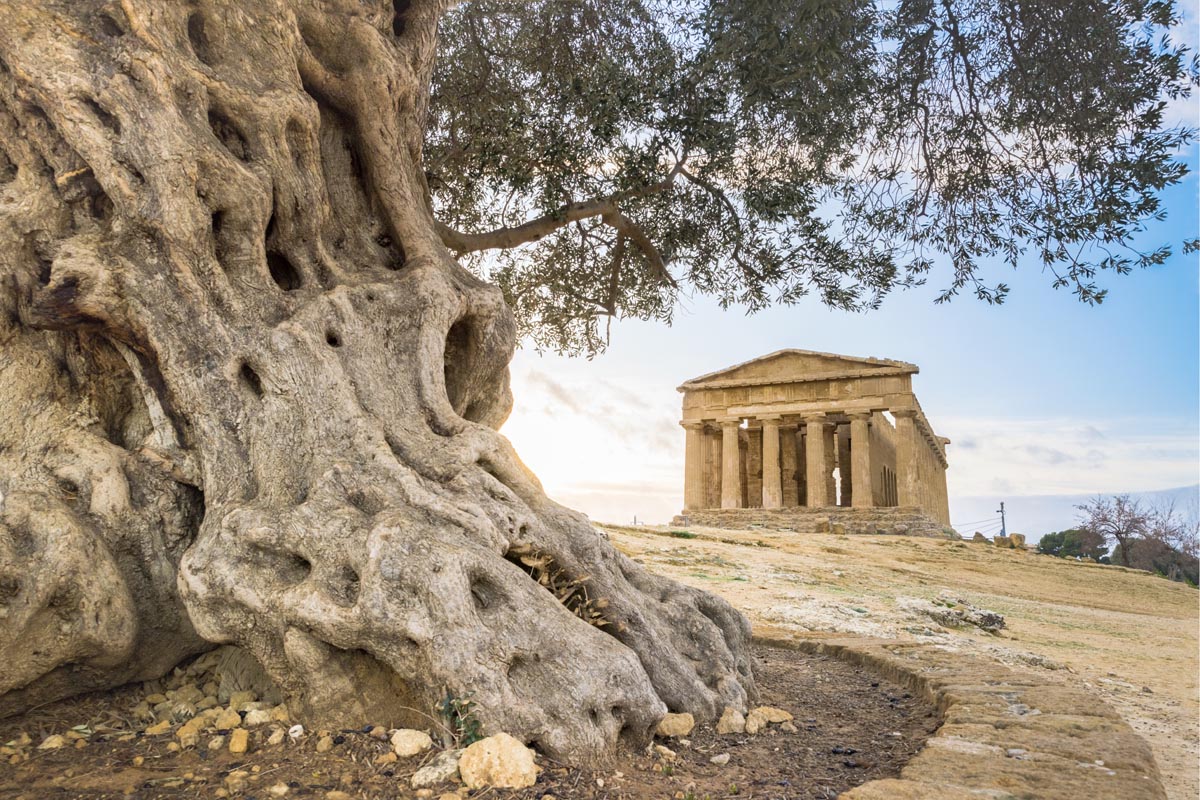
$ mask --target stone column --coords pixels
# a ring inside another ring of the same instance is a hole
[[[793,507],[799,505],[797,465],[798,455],[797,427],[793,425],[781,425],[780,430],[782,501],[783,507]]]
[[[681,422],[686,432],[684,504],[684,510],[695,510],[705,507],[704,442],[704,424],[700,422]]]
[[[739,439],[740,427],[740,419],[721,420],[722,436],[722,463],[721,508],[742,508],[741,495],[741,451]]]
[[[829,505],[828,488],[825,472],[827,464],[827,433],[831,426],[824,414],[805,416],[807,436],[806,441],[806,507],[819,508]]]
[[[706,446],[705,475],[706,484],[705,491],[705,508],[719,508],[721,504],[721,476],[722,464],[721,460],[722,434],[720,428],[708,425],[704,435]]]
[[[897,484],[897,505],[902,506],[920,506],[920,474],[919,467],[920,449],[923,445],[915,420],[916,412],[910,408],[891,412],[896,421],[896,462]]]
[[[838,454],[837,449],[837,424],[829,423],[823,428],[825,441],[824,445],[825,463],[824,472],[826,487],[826,505],[837,506],[837,485],[833,475],[833,471],[837,465]]]
[[[873,506],[873,496],[870,431],[870,412],[850,413],[850,424],[851,442],[852,504],[854,508],[869,508]]]
[[[762,422],[762,504],[763,508],[782,508],[782,483],[780,449],[779,417],[763,417]]]
[[[849,426],[839,424],[836,428],[837,456],[837,462],[840,478],[840,488],[838,502],[839,506],[847,507],[851,506],[855,487],[853,479],[851,464],[851,446]]]

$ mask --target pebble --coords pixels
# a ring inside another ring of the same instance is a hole
[[[297,724],[290,727],[287,732],[288,737],[293,740],[297,740],[305,734],[305,730],[303,726],[299,724]]]
[[[654,752],[666,760],[674,760],[677,756],[676,752],[662,745],[654,745]]]
[[[209,740],[207,747],[211,751],[217,751],[222,749],[225,745],[226,740],[224,736],[218,735]]]
[[[243,724],[249,727],[257,726],[269,723],[271,719],[270,711],[258,709],[249,711],[244,716]]]
[[[390,751],[379,756],[375,760],[376,765],[384,765],[394,763],[399,760],[395,752]]]
[[[144,730],[146,735],[155,736],[169,733],[171,729],[171,724],[169,720],[164,720]]]
[[[66,740],[64,736],[55,734],[47,737],[39,744],[38,749],[43,750],[57,749],[62,747],[66,744]]]
[[[268,738],[267,743],[271,746],[277,746],[283,743],[286,734],[283,729],[275,729]]]
[[[242,717],[232,707],[223,711],[219,714],[214,722],[215,727],[219,729],[230,729],[238,727],[242,724]]]
[[[249,731],[244,728],[236,728],[230,733],[229,746],[229,752],[233,754],[242,754],[247,752],[249,745]]]
[[[319,753],[323,753],[327,752],[333,748],[334,744],[332,737],[328,735],[321,737],[316,746],[316,751]]]
[[[730,761],[730,753],[722,753],[709,759],[710,763],[719,766],[724,766]]]
[[[273,785],[267,790],[269,794],[275,797],[283,797],[288,794],[290,790],[287,784],[282,782],[280,782]]]
[[[282,723],[286,723],[290,721],[289,713],[286,704],[280,704],[271,709],[269,713],[270,721]]]
[[[693,715],[689,713],[667,714],[659,724],[656,730],[656,735],[665,738],[688,736],[695,724]]]
[[[397,756],[405,758],[415,756],[431,748],[433,743],[431,737],[423,731],[412,729],[398,729],[391,734],[391,742],[393,749]]]
[[[374,726],[369,732],[369,734],[372,738],[383,741],[387,740],[389,738],[387,729],[381,726]]]

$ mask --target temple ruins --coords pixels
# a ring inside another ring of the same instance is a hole
[[[919,368],[907,362],[787,349],[689,380],[677,388],[683,395],[682,426],[686,429],[685,508],[677,523],[741,528],[751,525],[817,531],[939,535],[951,533],[946,479],[948,438],[938,437],[912,390],[912,378]]]

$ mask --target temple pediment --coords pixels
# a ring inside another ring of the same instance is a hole
[[[753,384],[775,381],[787,382],[830,379],[842,376],[853,377],[874,374],[915,374],[919,369],[911,363],[893,360],[851,356],[796,349],[785,349],[756,358],[746,362],[688,380],[680,386],[680,391],[711,386],[730,386],[742,383]]]

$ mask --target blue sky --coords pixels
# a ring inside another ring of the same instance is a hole
[[[672,327],[633,321],[613,322],[610,350],[590,361],[519,351],[513,365],[514,413],[504,430],[553,497],[602,521],[667,521],[682,505],[683,430],[678,427],[680,395],[674,390],[683,380],[787,347],[907,360],[921,367],[913,387],[939,434],[951,437],[949,482],[952,518],[973,521],[1001,499],[1006,500],[1011,528],[1036,535],[1071,525],[1076,498],[1096,493],[1147,492],[1196,484],[1200,478],[1200,271],[1197,256],[1180,254],[1181,241],[1198,236],[1196,148],[1187,157],[1194,172],[1164,195],[1169,218],[1145,232],[1146,247],[1169,242],[1176,253],[1165,266],[1124,276],[1101,274],[1110,296],[1097,308],[1080,304],[1069,291],[1051,289],[1051,278],[1037,269],[991,268],[984,279],[1010,283],[1012,291],[1004,305],[990,307],[966,296],[939,307],[931,299],[949,277],[935,272],[926,286],[891,296],[879,311],[856,315],[828,310],[814,300],[749,316],[739,309],[723,311],[706,298],[686,299]],[[1196,123],[1195,101],[1182,113]]]

